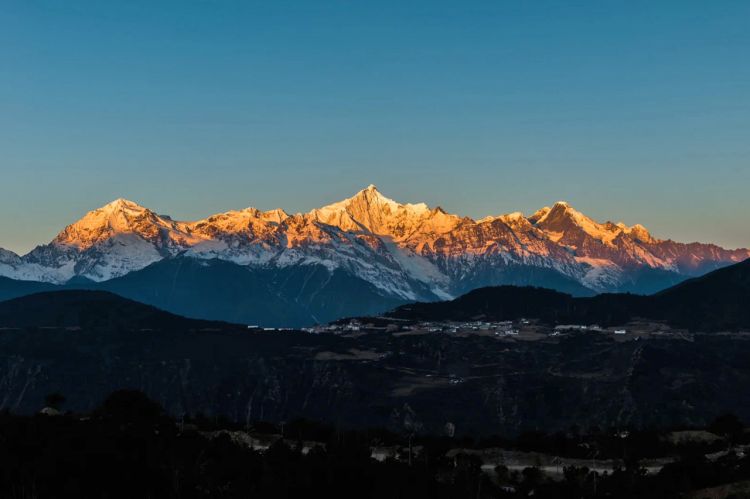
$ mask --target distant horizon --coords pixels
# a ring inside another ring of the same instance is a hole
[[[252,204],[240,207],[229,207],[198,216],[186,217],[176,215],[170,211],[157,208],[139,200],[123,196],[112,199],[99,205],[93,206],[80,213],[58,228],[56,232],[46,240],[40,241],[29,246],[21,247],[19,252],[10,245],[4,244],[0,240],[0,249],[10,250],[17,254],[22,256],[40,245],[48,244],[57,234],[67,226],[79,220],[88,213],[106,206],[119,200],[129,201],[154,212],[161,216],[166,216],[178,222],[194,222],[221,213],[246,210],[252,208],[264,212],[280,209],[290,215],[305,214],[315,209],[345,200],[370,187],[376,188],[383,196],[401,204],[417,204],[425,202],[417,199],[403,200],[390,195],[375,184],[368,184],[342,197],[300,210],[291,210],[280,204],[272,207],[257,206]],[[492,217],[520,213],[527,218],[539,210],[552,207],[557,203],[563,203],[580,212],[599,223],[624,223],[629,226],[639,224],[644,226],[654,237],[664,240],[672,240],[682,243],[698,243],[715,244],[726,249],[750,249],[750,245],[733,247],[724,245],[715,241],[681,240],[667,234],[657,233],[649,224],[642,221],[625,222],[622,217],[604,218],[580,209],[575,202],[563,199],[558,199],[552,202],[548,202],[530,210],[514,210],[491,213],[487,213],[479,216],[466,214],[460,211],[450,209],[441,204],[424,203],[431,209],[440,208],[448,213],[470,218],[477,221],[487,217]]]
[[[394,200],[426,203],[472,217],[515,211],[527,213],[562,198],[593,218],[645,224],[658,237],[715,243],[727,248],[750,247],[750,28],[750,2],[681,0],[614,2],[429,1],[329,2],[306,1],[258,2],[187,0],[176,2],[19,1],[0,2],[0,246],[21,253],[50,240],[65,224],[119,196],[188,219],[247,205],[301,211],[344,197],[372,182]]]

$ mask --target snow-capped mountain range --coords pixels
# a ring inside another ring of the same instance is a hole
[[[77,276],[99,282],[123,276],[165,259],[188,257],[205,261],[216,259],[254,268],[277,269],[317,265],[344,272],[373,285],[383,295],[406,301],[453,297],[478,287],[501,284],[528,284],[551,287],[578,294],[611,291],[652,292],[676,282],[750,257],[750,249],[727,250],[711,244],[686,244],[654,238],[644,226],[596,222],[562,201],[531,214],[513,213],[474,220],[421,204],[401,204],[382,195],[372,184],[350,198],[303,214],[290,215],[280,209],[263,212],[254,208],[226,212],[193,222],[177,221],[121,198],[89,213],[60,232],[55,239],[23,256],[0,249],[0,275],[16,279],[62,284]]]

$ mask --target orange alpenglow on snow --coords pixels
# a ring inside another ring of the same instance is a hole
[[[66,228],[48,245],[40,246],[22,257],[3,250],[0,254],[0,276],[62,283],[77,275],[100,282],[129,273],[166,258],[183,257],[224,260],[247,266],[282,267],[296,265],[322,265],[330,270],[342,269],[373,284],[385,293],[408,299],[419,299],[427,289],[432,296],[450,297],[470,286],[502,283],[510,268],[550,271],[595,292],[619,289],[636,269],[654,269],[678,275],[692,275],[750,257],[748,249],[726,250],[710,244],[685,244],[654,238],[643,225],[627,226],[621,223],[598,222],[561,201],[527,216],[518,212],[475,219],[447,213],[439,207],[432,208],[423,203],[399,203],[381,194],[373,184],[351,197],[301,214],[290,215],[280,208],[267,211],[251,208],[217,214],[198,221],[177,221],[122,198],[90,212]]]

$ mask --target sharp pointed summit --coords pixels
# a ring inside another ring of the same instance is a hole
[[[71,246],[81,249],[85,249],[113,237],[124,234],[136,234],[148,239],[157,237],[161,229],[174,229],[176,224],[166,217],[161,217],[150,210],[134,202],[125,199],[119,198],[98,209],[88,212],[81,219],[65,228],[56,238],[54,242],[58,244]]]
[[[383,195],[373,183],[349,198],[314,210],[308,214],[315,219],[326,224],[335,226],[343,230],[366,231],[380,235],[394,236],[407,230],[404,226],[413,226],[417,221],[430,213],[429,207],[425,203],[411,204],[401,204]]]
[[[118,198],[108,203],[99,209],[123,209],[144,210],[145,208],[137,203],[133,201],[123,198]]]
[[[609,223],[599,223],[573,208],[568,202],[558,201],[550,209],[544,208],[530,218],[536,226],[548,233],[551,238],[557,242],[573,247],[579,247],[584,241],[587,236],[605,244],[611,244],[615,237],[619,235],[621,231],[616,225]]]

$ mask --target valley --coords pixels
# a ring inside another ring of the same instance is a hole
[[[352,428],[375,427],[442,435],[449,423],[458,434],[510,435],[532,430],[561,431],[573,426],[633,427],[704,424],[717,416],[716,407],[750,419],[750,399],[743,387],[750,381],[750,335],[740,332],[723,334],[681,331],[651,321],[623,324],[626,334],[615,334],[615,330],[565,330],[531,320],[499,324],[436,321],[413,323],[374,318],[373,324],[344,322],[339,330],[318,334],[300,331],[257,331],[234,325],[176,318],[111,295],[94,292],[66,291],[32,296],[0,303],[0,408],[22,413],[37,412],[47,393],[64,393],[71,410],[86,411],[115,388],[139,389],[161,404],[171,415],[191,414],[220,415],[236,422],[277,421],[301,418],[329,421]]]

